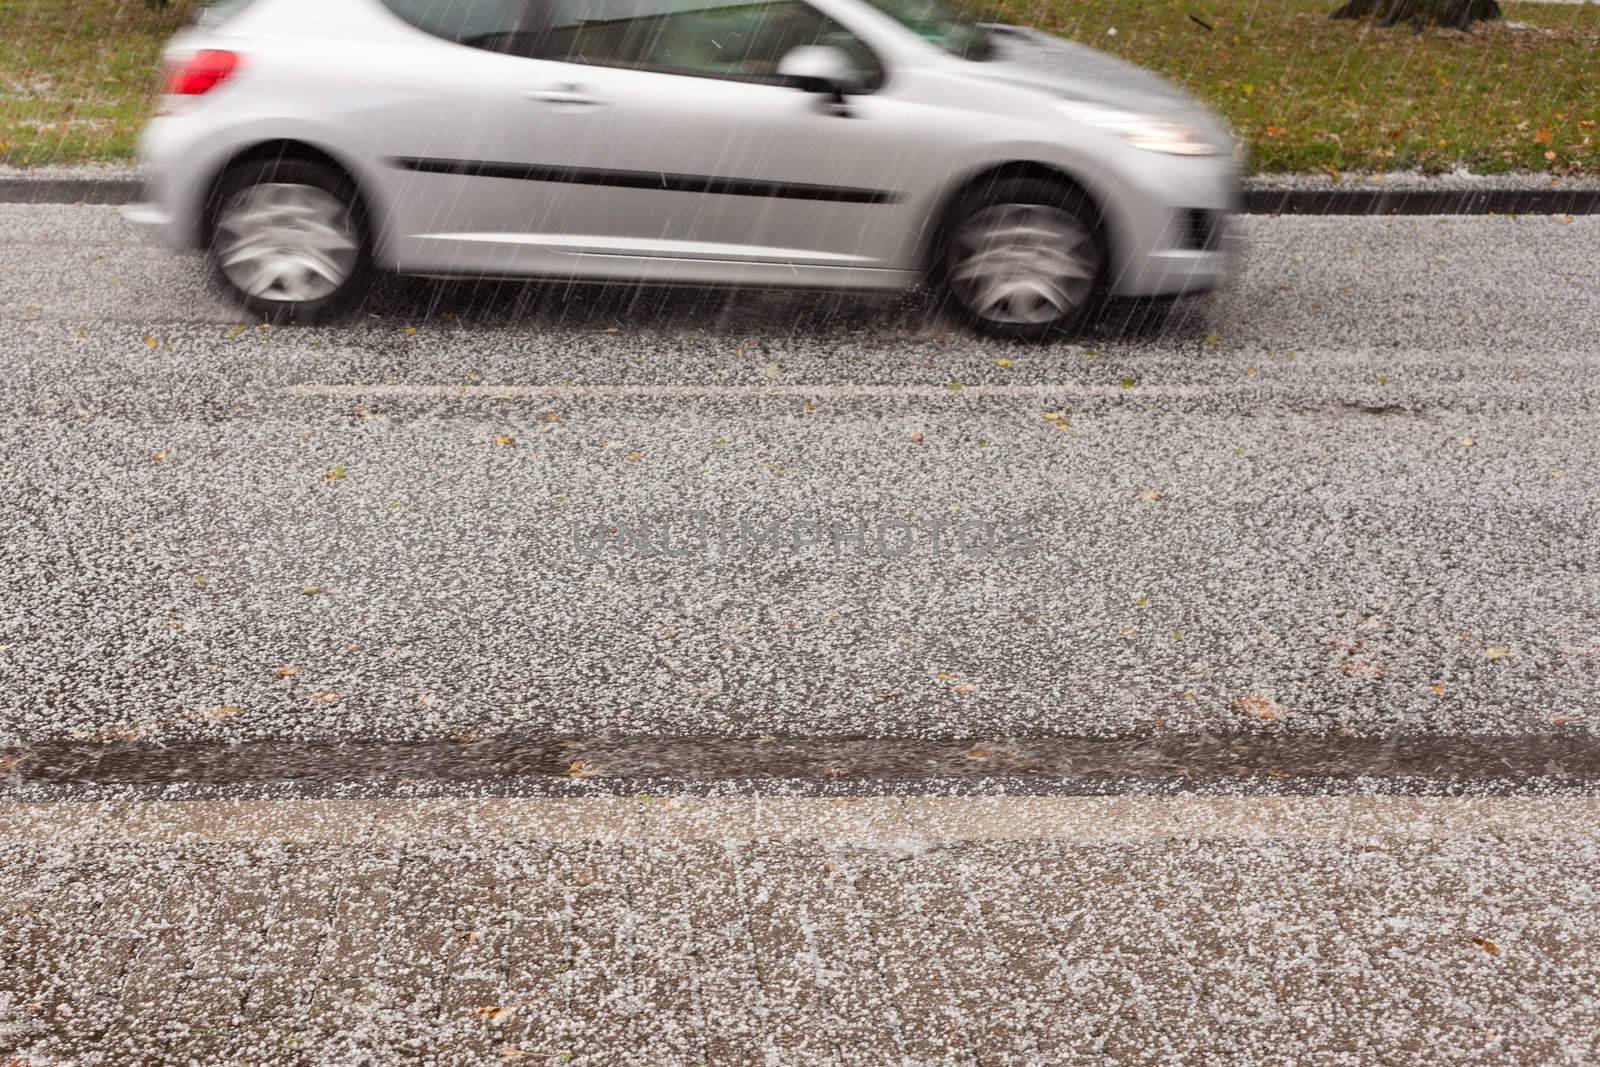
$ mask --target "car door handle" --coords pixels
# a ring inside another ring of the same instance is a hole
[[[585,92],[580,85],[562,85],[546,90],[530,90],[524,94],[527,99],[546,103],[577,106],[602,106],[609,102]]]

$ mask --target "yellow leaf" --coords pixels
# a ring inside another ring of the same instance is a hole
[[[412,326],[407,326],[405,329],[406,336],[414,336],[418,331],[416,327]]]
[[[1007,358],[996,359],[996,365],[1004,368],[1008,368],[1014,365],[1014,360]]]
[[[630,461],[641,461],[645,458],[645,454],[641,451],[633,451],[625,454],[623,459]]]
[[[154,338],[146,335],[143,339],[147,347],[154,348],[158,347],[159,342]]]
[[[960,676],[954,673],[941,671],[935,674],[935,679],[939,681],[951,681],[956,679]]]
[[[149,458],[149,462],[163,462],[168,459],[170,455],[170,451],[166,450],[162,450],[152,454]]]
[[[498,435],[493,439],[493,443],[498,446],[514,447],[516,443],[513,437],[506,435]]]
[[[1142,501],[1151,502],[1161,501],[1162,495],[1159,491],[1146,489],[1141,491],[1137,494],[1137,498]]]
[[[345,467],[338,466],[325,473],[323,477],[323,482],[334,482],[344,480],[347,476]]]
[[[201,717],[211,721],[220,721],[237,716],[243,712],[242,707],[233,705],[201,709],[199,713]]]
[[[301,668],[290,665],[281,666],[275,670],[275,676],[280,679],[284,679],[296,676],[301,673]]]
[[[326,593],[326,587],[318,586],[307,586],[302,589],[302,594],[306,596],[316,596]]]
[[[1459,444],[1463,447],[1474,447],[1478,444],[1475,439],[1469,436],[1464,436],[1459,439]]]
[[[1432,684],[1428,687],[1431,692],[1436,695],[1443,695],[1447,692],[1447,688],[1444,684]]]
[[[1497,659],[1509,657],[1511,653],[1509,648],[1504,646],[1491,646],[1485,650],[1485,657],[1491,659]]]
[[[596,773],[597,769],[593,763],[580,759],[572,762],[569,767],[569,777],[575,779],[586,778]]]
[[[1554,136],[1551,130],[1547,128],[1541,127],[1534,133],[1534,140],[1540,144],[1549,145],[1553,143]]]
[[[1240,710],[1253,717],[1265,720],[1277,720],[1288,714],[1288,709],[1267,697],[1251,695],[1238,698],[1236,702]]]

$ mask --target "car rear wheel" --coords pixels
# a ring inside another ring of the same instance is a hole
[[[246,164],[227,173],[217,188],[210,228],[210,260],[215,279],[240,305],[273,321],[313,321],[339,310],[364,289],[370,273],[370,252],[366,222],[353,182],[339,171],[315,162],[288,159]]]
[[[1093,205],[1078,190],[1037,180],[1023,179],[1000,182],[971,196],[958,208],[945,250],[942,279],[948,299],[980,330],[994,336],[1031,340],[1080,331],[1089,323],[1106,270],[1107,256]]]

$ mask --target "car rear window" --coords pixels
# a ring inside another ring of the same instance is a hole
[[[525,0],[382,0],[386,7],[403,20],[432,35],[457,43],[494,50],[508,50],[514,42],[527,4]]]

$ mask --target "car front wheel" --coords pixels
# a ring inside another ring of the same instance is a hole
[[[1089,323],[1106,267],[1107,257],[1092,204],[1077,190],[1037,180],[1021,179],[1000,182],[971,196],[958,209],[945,251],[942,280],[949,300],[981,331],[994,336],[1030,340],[1078,332]]]
[[[224,176],[214,198],[209,252],[213,273],[222,288],[247,309],[274,321],[314,321],[343,307],[364,288],[371,267],[365,219],[352,181],[338,171],[314,162],[289,159],[241,165]]]

